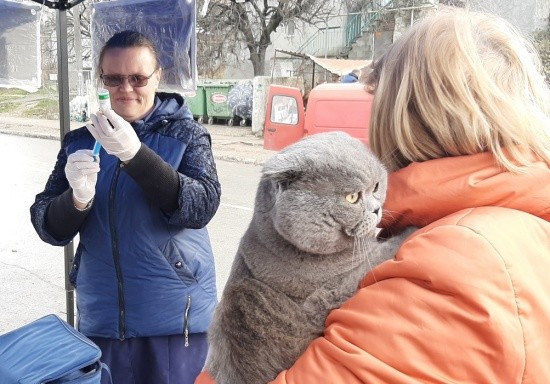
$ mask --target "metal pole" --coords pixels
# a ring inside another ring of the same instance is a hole
[[[63,142],[64,135],[70,131],[69,83],[68,68],[67,20],[67,13],[66,9],[59,9],[57,16],[57,39],[58,73],[57,77],[59,100],[60,134],[60,142]],[[69,280],[69,274],[72,264],[74,256],[74,245],[72,241],[64,247],[65,279],[66,300],[67,322],[74,327],[74,288]]]
[[[314,61],[313,63],[312,80],[312,84],[311,88],[312,90],[315,86],[315,67],[316,65]]]
[[[81,73],[83,68],[82,59],[82,50],[81,35],[81,31],[80,14],[81,6],[82,5],[78,4],[74,6],[73,11],[74,39],[74,49],[76,69],[77,73]]]
[[[273,81],[275,66],[275,65],[277,58],[277,49],[275,49],[274,52],[274,56],[272,60],[271,77],[271,82]]]
[[[66,133],[70,131],[70,116],[69,93],[68,59],[67,26],[67,10],[85,0],[73,0],[73,3],[68,0],[60,0],[56,1],[48,0],[30,0],[56,10],[58,10],[57,17],[56,33],[57,39],[58,73],[57,80],[58,84],[60,127],[60,143],[62,143]],[[74,288],[69,280],[69,274],[74,257],[74,245],[72,241],[64,247],[64,258],[65,280],[66,300],[67,322],[73,326],[75,322],[74,303]]]
[[[327,58],[328,44],[328,23],[325,19],[325,41],[324,58]],[[325,78],[326,80],[326,77]]]

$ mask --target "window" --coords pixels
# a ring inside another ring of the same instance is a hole
[[[292,97],[279,95],[274,95],[272,103],[271,118],[271,122],[275,123],[292,124],[298,124],[298,112],[297,103],[296,99]]]

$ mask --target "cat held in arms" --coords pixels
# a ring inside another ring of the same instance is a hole
[[[218,384],[264,384],[275,378],[279,372],[290,367],[313,339],[322,335],[326,318],[330,310],[338,307],[356,291],[360,281],[369,270],[386,260],[393,258],[403,239],[412,232],[412,228],[398,236],[380,242],[376,238],[377,226],[381,220],[387,185],[387,173],[378,159],[358,140],[342,132],[330,132],[309,136],[279,152],[265,163],[256,196],[254,213],[250,224],[240,243],[228,280],[208,333],[210,347],[205,368]]]

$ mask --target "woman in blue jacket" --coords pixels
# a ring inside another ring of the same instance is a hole
[[[114,383],[192,383],[203,366],[207,350],[206,333],[216,301],[215,272],[210,241],[205,227],[214,215],[219,205],[221,190],[211,149],[211,139],[205,128],[194,121],[181,95],[157,92],[161,74],[159,56],[152,41],[138,32],[124,31],[111,36],[101,51],[98,68],[102,82],[110,94],[112,109],[92,115],[92,123],[65,135],[54,169],[43,192],[37,195],[31,210],[31,219],[38,234],[47,243],[63,246],[79,234],[79,242],[70,277],[77,291],[78,329],[101,347],[103,355],[102,360],[110,366]],[[92,153],[95,139],[102,144],[98,159]]]

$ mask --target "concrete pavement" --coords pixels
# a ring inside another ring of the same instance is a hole
[[[277,152],[263,149],[263,139],[253,135],[250,127],[246,127],[218,125],[205,125],[212,137],[213,149],[214,157],[218,160],[230,161],[258,165],[264,164],[262,163]],[[0,113],[0,133],[10,134],[56,140],[60,140],[60,123],[56,120],[51,120],[24,118]],[[71,129],[78,128],[84,124],[80,122],[71,122]]]

